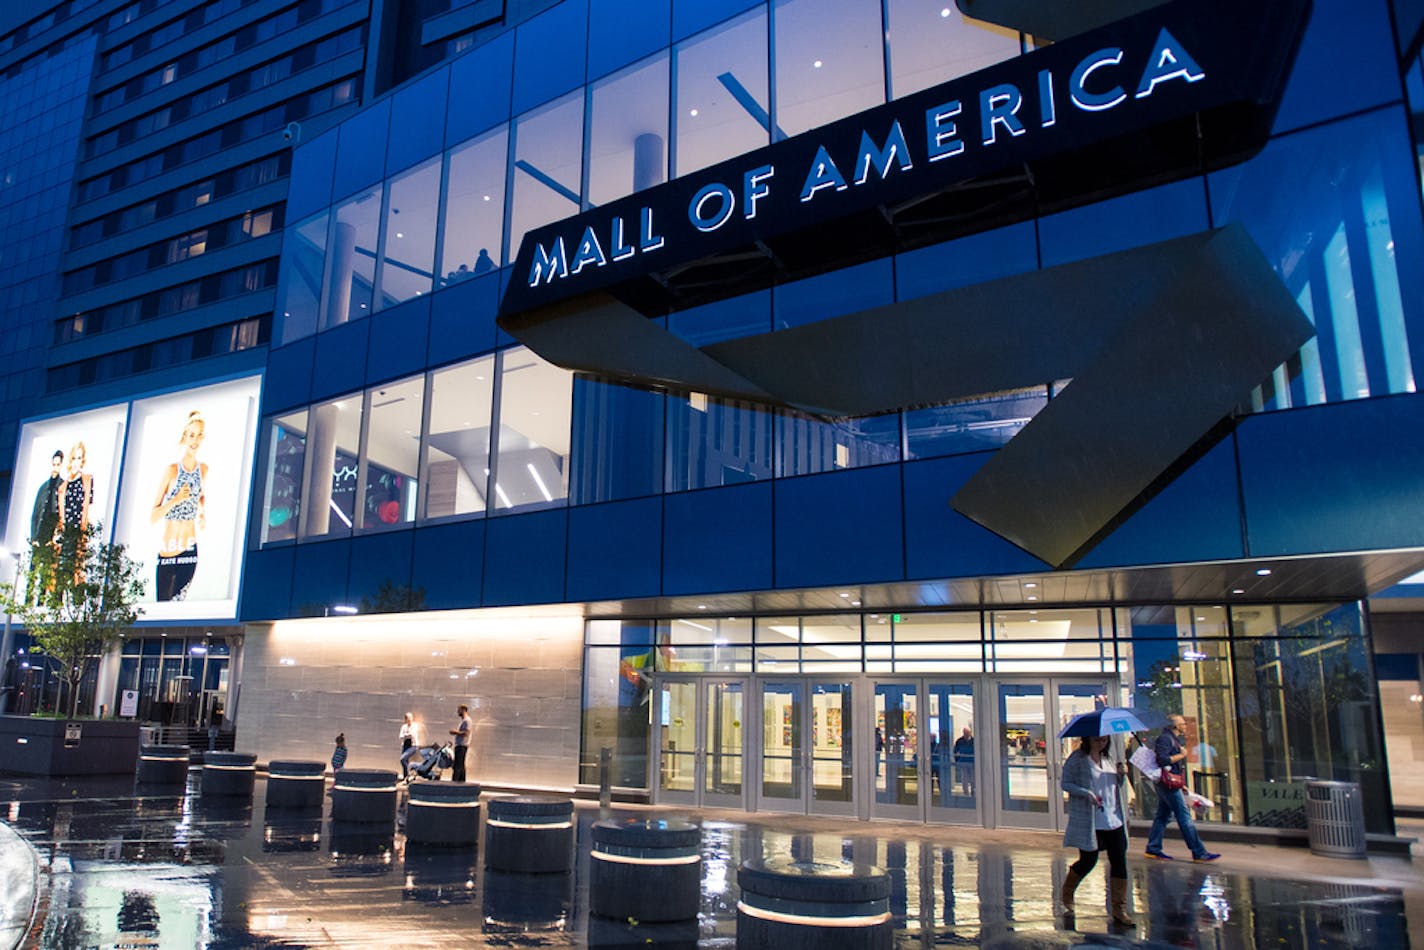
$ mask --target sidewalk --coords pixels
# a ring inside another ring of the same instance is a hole
[[[1072,854],[1045,833],[706,811],[695,815],[704,825],[702,910],[696,925],[655,927],[590,919],[588,912],[588,828],[599,816],[596,807],[580,803],[578,859],[573,873],[514,878],[483,871],[478,849],[424,850],[406,846],[399,832],[349,834],[324,817],[267,814],[261,779],[252,806],[213,806],[196,795],[196,768],[187,795],[138,799],[124,782],[94,780],[69,784],[40,781],[0,782],[0,812],[39,851],[45,910],[39,946],[326,947],[693,946],[731,949],[735,943],[738,865],[748,856],[788,853],[806,860],[877,863],[891,872],[897,947],[972,946],[1059,948],[1088,945],[1259,948],[1408,947],[1411,928],[1424,933],[1424,876],[1404,857],[1374,857],[1359,862],[1317,857],[1302,849],[1212,842],[1224,857],[1214,864],[1146,861],[1135,840],[1130,865],[1139,927],[1112,931],[1105,912],[1106,870],[1096,870],[1079,889],[1076,930],[1065,929],[1052,900]],[[687,810],[618,806],[616,815],[688,815]],[[1169,836],[1168,851],[1186,857],[1180,842]]]

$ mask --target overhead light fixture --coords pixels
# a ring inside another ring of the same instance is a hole
[[[1272,574],[1272,570],[1268,568],[1261,568],[1256,571],[1257,576],[1269,576]]]

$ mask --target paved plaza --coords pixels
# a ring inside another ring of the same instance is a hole
[[[1320,858],[1298,848],[1222,843],[1220,863],[1131,861],[1139,927],[1125,932],[1110,927],[1105,910],[1105,872],[1096,870],[1079,890],[1075,928],[1055,916],[1052,896],[1071,856],[1050,834],[703,811],[703,881],[700,919],[684,926],[601,920],[588,915],[589,828],[600,817],[596,805],[579,803],[578,859],[571,874],[524,876],[484,871],[478,849],[432,849],[406,845],[401,834],[353,832],[332,825],[328,810],[302,818],[266,810],[264,781],[259,779],[251,806],[213,806],[200,799],[195,770],[185,794],[142,798],[123,780],[0,780],[0,816],[19,838],[0,826],[0,885],[6,889],[0,943],[49,948],[131,947],[430,947],[735,946],[738,863],[750,856],[784,854],[819,860],[851,859],[880,865],[890,871],[897,947],[1065,948],[1074,946],[1256,948],[1392,948],[1423,944],[1424,879],[1407,858],[1375,857],[1362,861]],[[38,907],[33,923],[15,920],[28,881],[34,880]],[[617,806],[614,815],[687,814],[678,810]]]

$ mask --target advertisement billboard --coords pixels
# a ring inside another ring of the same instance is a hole
[[[6,531],[5,551],[28,554],[36,544],[57,543],[60,526],[102,525],[108,535],[119,479],[127,406],[118,405],[27,423],[22,428],[12,484],[12,494]]]
[[[257,418],[259,379],[254,377],[136,401],[131,406],[122,486],[113,538],[126,545],[130,557],[143,563],[148,588],[143,604],[143,620],[221,619],[235,616]]]

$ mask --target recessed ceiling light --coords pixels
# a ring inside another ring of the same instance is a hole
[[[693,117],[697,117],[700,112],[695,108],[689,110],[689,115]]]
[[[940,11],[940,16],[943,18],[949,18],[951,11],[947,6]]]
[[[707,605],[703,604],[699,604],[698,607],[699,610],[705,610],[707,609]]]
[[[1261,568],[1256,571],[1257,576],[1268,576],[1272,574],[1272,570],[1268,568]]]
[[[840,598],[846,599],[850,598],[851,595],[847,592],[843,592],[839,593]]]
[[[820,59],[813,62],[813,67],[818,69],[822,67],[823,63]]]
[[[1245,593],[1244,589],[1238,588],[1232,589],[1232,593],[1236,595],[1240,595]]]
[[[402,232],[397,232],[395,236],[399,239],[403,239],[404,235]]]
[[[1023,586],[1027,589],[1033,589],[1038,586],[1036,582],[1026,582]]]
[[[1039,598],[1035,595],[1029,595],[1025,598],[1029,601],[1035,601]]]
[[[1205,622],[1207,619],[1203,616],[1199,616],[1194,619],[1198,622]]]
[[[861,606],[862,601],[856,600],[852,600],[851,603],[852,606]]]

